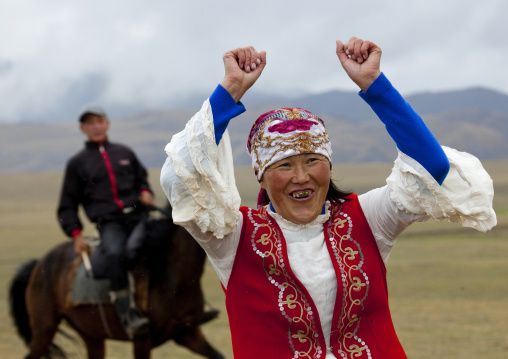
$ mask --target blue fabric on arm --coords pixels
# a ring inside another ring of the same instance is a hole
[[[230,120],[244,112],[245,112],[245,106],[240,102],[236,103],[227,90],[219,84],[209,98],[212,110],[215,133],[216,144],[218,145],[223,135],[226,130]]]
[[[442,184],[448,173],[450,166],[446,155],[435,137],[426,125],[421,118],[392,85],[382,72],[381,74],[370,86],[365,92],[358,93],[371,107],[382,122],[384,123],[389,134],[395,142],[400,151],[409,156],[421,164],[436,180],[440,184]]]

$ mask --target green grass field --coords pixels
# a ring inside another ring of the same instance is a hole
[[[388,278],[392,313],[397,332],[409,358],[484,358],[495,359],[508,358],[508,160],[485,163],[495,182],[495,204],[499,225],[486,235],[448,223],[433,223],[415,224],[401,236],[388,264]],[[8,312],[7,299],[8,284],[18,266],[28,259],[41,256],[54,245],[66,239],[57,225],[55,211],[61,180],[61,173],[0,175],[0,357],[7,359],[23,357],[28,352],[17,336]],[[222,311],[219,319],[202,326],[205,334],[211,343],[228,357],[232,358],[229,329],[224,304],[224,296],[213,270],[208,264],[202,282],[207,300]],[[335,165],[334,176],[340,186],[360,193],[383,184],[391,168],[391,164],[370,164],[366,165]],[[254,206],[258,188],[251,169],[242,168],[236,173],[244,205]],[[152,358],[200,358],[173,343],[167,343],[152,352]],[[107,358],[131,358],[131,344],[111,341],[107,345]],[[151,171],[151,180],[156,191],[159,206],[166,202],[158,184],[158,171]],[[73,358],[85,358],[84,350],[74,345],[68,347],[74,354]],[[86,231],[91,233],[94,229],[88,224]]]

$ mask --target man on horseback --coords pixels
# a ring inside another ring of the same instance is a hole
[[[58,220],[64,232],[73,239],[76,254],[81,255],[83,251],[88,251],[88,247],[82,236],[82,224],[78,215],[78,208],[81,204],[89,220],[96,224],[101,237],[101,243],[98,248],[107,264],[104,275],[111,281],[111,297],[120,320],[127,334],[132,338],[148,331],[148,321],[135,306],[134,301],[130,298],[128,277],[127,272],[131,265],[127,257],[126,246],[128,239],[140,222],[144,211],[143,206],[154,205],[154,198],[147,179],[147,172],[132,150],[125,145],[109,142],[107,135],[110,123],[104,110],[98,106],[88,106],[79,115],[80,129],[88,138],[84,148],[70,159],[67,164],[58,209]]]

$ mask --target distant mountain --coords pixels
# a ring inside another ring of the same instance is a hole
[[[311,110],[324,119],[333,144],[334,162],[380,162],[393,161],[396,155],[395,146],[368,105],[354,92],[332,91],[326,93],[292,97],[276,96],[251,92],[243,100],[248,110],[232,122],[229,127],[236,165],[250,165],[245,149],[246,137],[252,123],[259,114],[275,108],[297,106]],[[421,115],[442,144],[472,153],[483,160],[508,159],[508,95],[482,88],[472,88],[459,91],[414,94],[406,98]],[[27,172],[63,169],[68,158],[82,147],[84,139],[78,128],[77,122],[54,122],[40,123],[0,123],[0,172]],[[196,96],[180,103],[179,109],[155,110],[138,110],[129,115],[113,118],[110,133],[111,140],[128,144],[134,149],[147,167],[160,167],[165,160],[164,147],[174,134],[182,129],[187,121],[199,108],[204,98]],[[116,113],[124,112],[118,109]]]
[[[439,113],[451,110],[481,110],[508,113],[508,96],[502,93],[487,89],[478,87],[479,88],[472,88],[459,91],[451,91],[435,93],[422,93],[408,96],[407,99],[419,114],[424,115]]]

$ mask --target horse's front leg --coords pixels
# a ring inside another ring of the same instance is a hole
[[[104,359],[105,357],[105,343],[104,339],[98,338],[93,338],[82,336],[86,346],[88,354],[88,359]]]
[[[197,326],[191,328],[187,328],[181,331],[175,336],[174,340],[179,344],[186,347],[195,352],[207,358],[212,359],[224,359],[223,355],[208,343],[201,330],[199,326],[195,325]]]
[[[137,359],[150,359],[150,354],[152,347],[152,342],[148,334],[143,336],[138,338],[134,338],[134,358]]]

